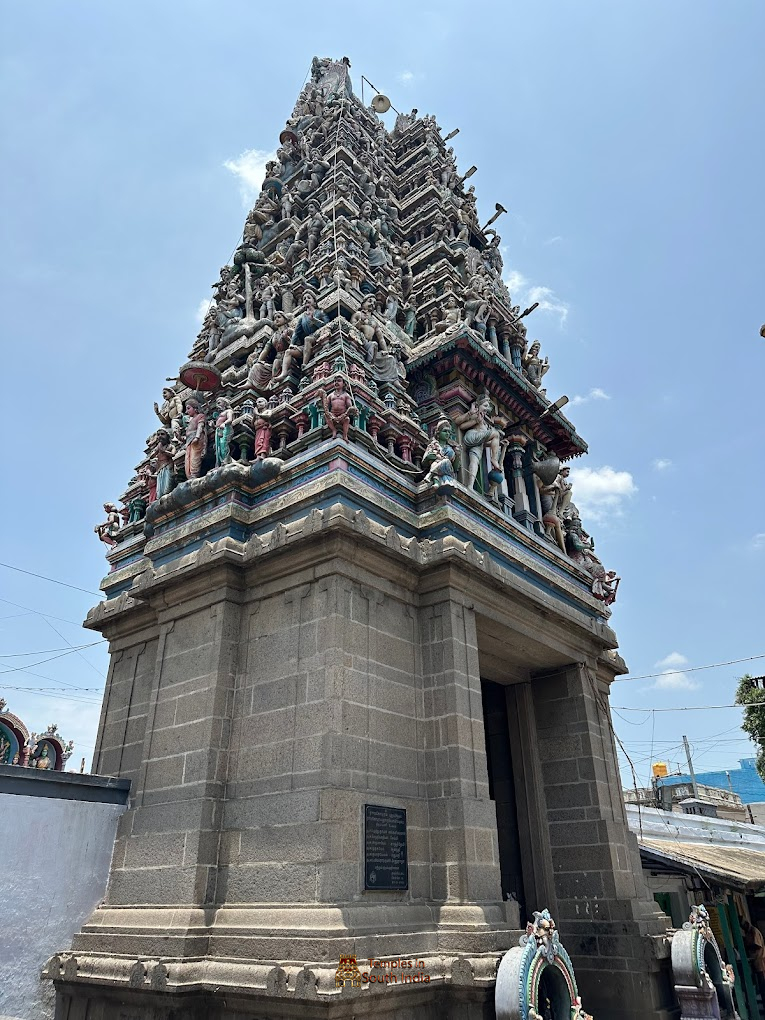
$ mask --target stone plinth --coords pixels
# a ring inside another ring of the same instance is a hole
[[[119,828],[107,897],[65,955],[50,962],[49,973],[59,984],[61,1016],[118,1017],[360,1016],[488,1016],[497,964],[519,936],[519,904],[503,899],[501,855],[509,837],[497,821],[498,771],[490,778],[481,691],[487,682],[504,687],[521,867],[520,892],[527,912],[555,902],[588,1007],[596,1012],[617,1000],[629,1020],[660,1015],[651,934],[663,931],[659,913],[644,890],[623,810],[605,693],[620,663],[607,652],[616,642],[586,588],[557,567],[556,554],[519,525],[491,545],[481,543],[487,525],[473,520],[474,543],[457,538],[478,498],[461,489],[411,519],[379,501],[373,514],[361,480],[364,455],[338,440],[332,447],[334,473],[277,498],[250,512],[227,502],[196,527],[249,527],[246,542],[227,534],[188,553],[178,538],[188,523],[154,536],[129,591],[98,607],[89,624],[109,637],[112,657],[95,767],[133,780],[133,797]],[[407,811],[409,888],[398,892],[364,891],[363,814],[367,802]],[[431,979],[426,985],[334,987],[336,961],[349,953],[368,966],[369,958],[420,958]],[[318,491],[342,497],[323,507],[314,500]]]

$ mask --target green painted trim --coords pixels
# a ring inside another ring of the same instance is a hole
[[[740,964],[733,946],[726,904],[716,904],[717,911],[728,961],[732,965],[735,975],[734,994],[741,1020],[750,1020],[749,1008],[745,1000],[746,996],[742,980],[742,974]]]
[[[728,911],[730,916],[733,935],[740,959],[743,973],[748,1006],[753,1016],[759,1016],[759,1008],[757,1002],[757,995],[749,962],[744,945],[738,915],[733,896],[728,895]]]

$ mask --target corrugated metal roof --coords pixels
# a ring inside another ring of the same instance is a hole
[[[704,844],[649,839],[644,837],[639,842],[643,862],[649,867],[658,866],[661,870],[703,875],[706,879],[739,891],[754,892],[765,888],[765,851],[739,847],[721,847]]]

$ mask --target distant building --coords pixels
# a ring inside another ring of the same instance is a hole
[[[735,994],[741,1016],[763,1017],[757,999],[757,980],[744,948],[742,922],[748,920],[765,934],[765,827],[747,822],[687,813],[675,807],[672,813],[632,802],[627,805],[626,812],[630,828],[637,838],[645,880],[656,901],[678,930],[687,921],[692,905],[704,904],[724,960],[733,968]]]
[[[699,783],[695,794],[692,781],[667,784],[665,779],[661,779],[653,786],[640,789],[625,790],[625,803],[657,808],[667,811],[748,822],[752,821],[749,811],[739,796],[728,789],[721,789]]]
[[[739,795],[743,803],[747,804],[765,801],[765,785],[756,770],[754,757],[739,759],[739,768],[735,769],[696,773],[697,783],[707,786],[732,792]],[[686,774],[680,774],[663,777],[657,780],[659,785],[691,784],[691,777]]]

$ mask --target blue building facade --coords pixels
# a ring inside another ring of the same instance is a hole
[[[727,770],[704,772],[696,772],[696,779],[698,783],[712,787],[732,791],[740,796],[743,803],[765,802],[765,784],[756,771],[755,757],[739,759],[739,768]],[[691,775],[684,774],[664,777],[658,780],[658,785],[674,785],[691,782]]]

